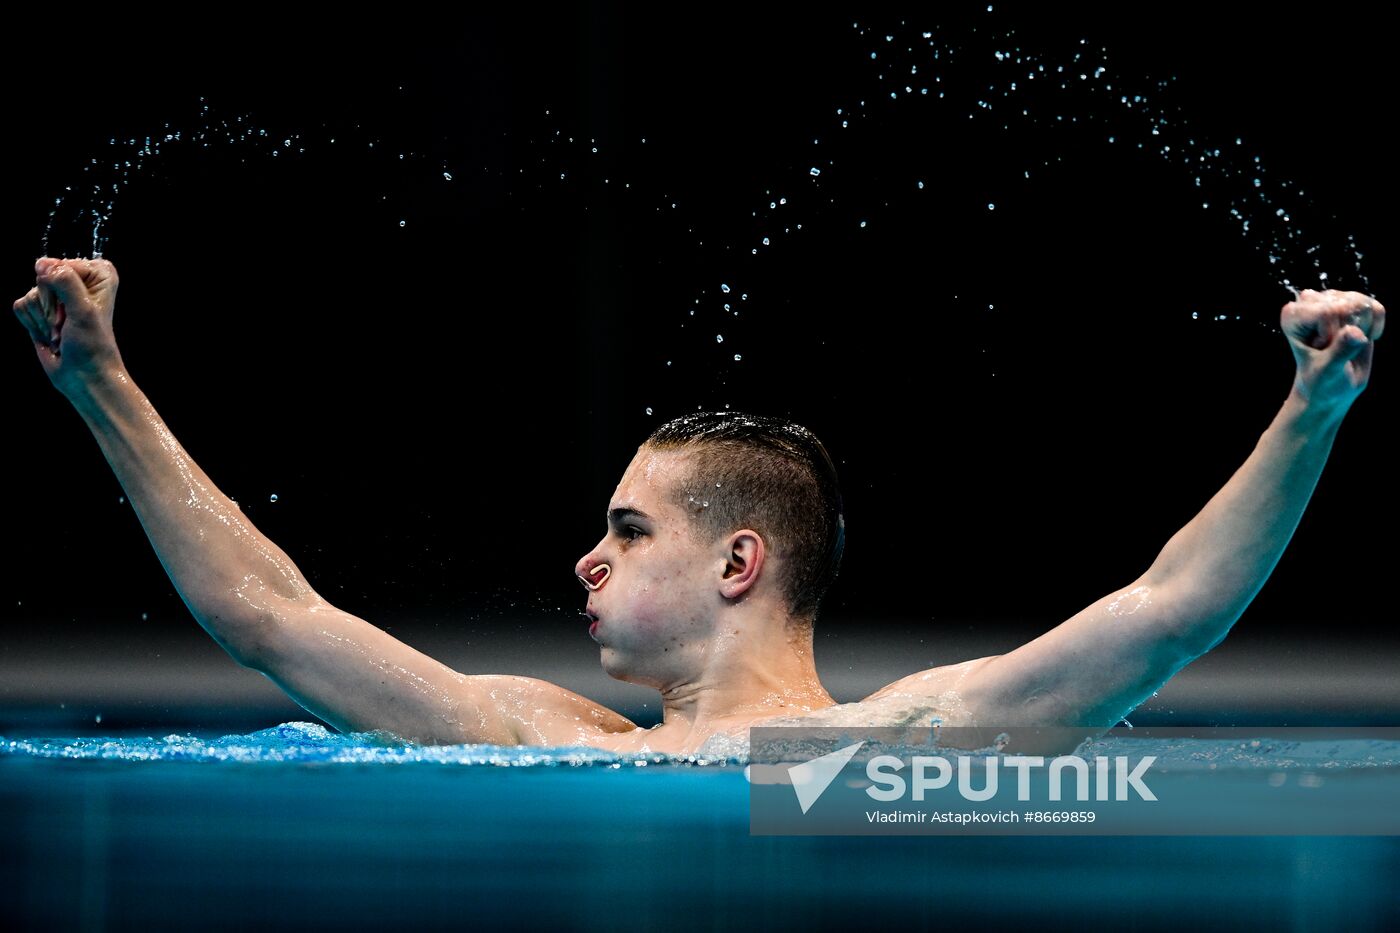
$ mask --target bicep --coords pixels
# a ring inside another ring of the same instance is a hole
[[[488,743],[517,745],[518,737],[508,713],[509,680],[528,680],[500,675],[462,675],[356,616],[322,602],[311,605],[297,605],[279,613],[265,627],[256,662],[249,665],[269,678],[304,708],[343,732],[386,730],[407,740],[428,744]]]
[[[1028,643],[981,666],[965,686],[967,699],[982,723],[1012,725],[1066,725],[1111,728],[1196,656],[1179,633],[1184,629],[1172,615],[1176,604],[1162,589],[1143,578],[1100,599],[1061,624]]]

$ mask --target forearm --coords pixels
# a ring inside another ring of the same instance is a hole
[[[1184,642],[1205,651],[1223,638],[1267,580],[1292,536],[1309,501],[1327,459],[1346,409],[1310,404],[1294,390],[1242,466],[1198,514],[1168,542],[1144,578],[1152,588],[1152,599],[1178,627]]]
[[[113,366],[69,398],[92,432],[136,512],[160,560],[181,597],[203,627],[238,660],[247,663],[267,628],[288,606],[313,600],[316,596],[287,555],[257,531],[232,500],[219,491],[171,433],[143,393],[120,366]]]

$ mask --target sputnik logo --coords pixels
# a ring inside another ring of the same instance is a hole
[[[790,768],[788,773],[803,814],[806,814],[865,742],[862,741]]]

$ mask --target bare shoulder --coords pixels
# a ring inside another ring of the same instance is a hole
[[[1101,730],[1035,724],[1034,728],[1004,731],[1007,726],[1026,725],[1023,716],[1009,716],[1005,708],[988,697],[987,680],[998,675],[996,661],[1007,656],[994,655],[917,672],[887,685],[857,704],[869,719],[888,725],[927,723],[930,716],[947,728],[939,731],[939,744],[956,748],[981,749],[994,744],[1019,754],[1042,755],[1070,754],[1087,738],[1095,737]]]
[[[259,645],[240,662],[266,675],[300,705],[342,732],[387,731],[409,740],[429,744],[487,743],[494,744],[563,744],[636,728],[630,721],[610,709],[555,684],[534,677],[500,674],[464,675],[356,616],[317,599],[287,608],[261,630]]]
[[[637,729],[636,725],[626,717],[605,706],[549,681],[526,676],[495,674],[481,674],[467,677],[484,701],[502,714],[520,745],[540,745],[594,744],[592,739]]]
[[[993,655],[958,663],[932,668],[912,674],[886,685],[860,702],[865,703],[906,697],[912,699],[955,698],[983,666],[1001,656]]]
[[[813,727],[848,726],[895,727],[925,725],[935,721],[947,726],[969,726],[980,718],[980,704],[970,689],[977,679],[977,673],[997,656],[990,656],[916,672],[886,685],[863,699],[806,712],[765,718],[749,725],[778,726],[801,725]]]

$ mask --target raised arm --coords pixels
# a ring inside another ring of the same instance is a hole
[[[39,260],[36,287],[15,308],[30,330],[40,362],[55,387],[69,400],[93,434],[137,514],[159,558],[180,595],[201,625],[240,663],[249,663],[261,649],[269,617],[285,605],[306,602],[313,594],[290,559],[251,525],[232,501],[222,494],[181,446],[127,372],[111,331],[118,281],[115,267],[109,262]]]
[[[1046,634],[1009,653],[985,661],[970,674],[961,690],[983,724],[1056,724],[1110,728],[1185,665],[1220,642],[1266,581],[1289,541],[1314,490],[1344,415],[1368,383],[1374,346],[1384,327],[1384,306],[1359,292],[1305,292],[1282,309],[1281,322],[1297,362],[1297,374],[1288,398],[1243,465],[1199,513],[1169,541],[1143,577],[1101,599]]]
[[[612,732],[632,725],[625,719],[553,684],[525,677],[459,674],[368,623],[325,602],[307,583],[290,558],[256,529],[189,456],[127,373],[111,331],[118,277],[111,262],[42,259],[36,264],[37,286],[13,305],[51,382],[72,403],[93,434],[131,502],[164,568],[196,620],[237,661],[268,676],[305,708],[342,731],[388,730],[406,739],[435,744],[476,742],[536,744],[547,739],[535,724],[559,719]]]

